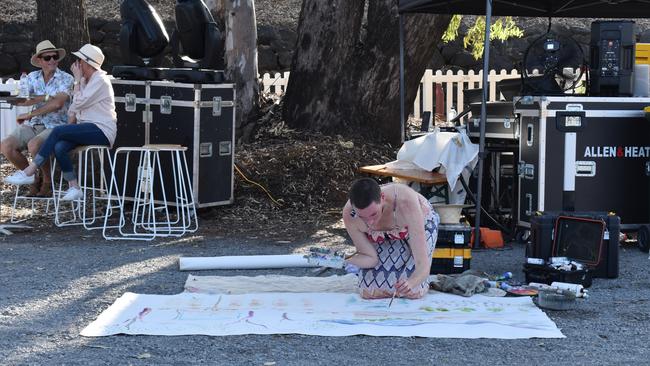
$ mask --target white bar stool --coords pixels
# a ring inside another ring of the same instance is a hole
[[[169,230],[173,233],[182,235],[188,232],[195,232],[198,228],[198,221],[191,180],[189,176],[189,170],[186,158],[186,154],[187,148],[179,145],[159,144],[152,144],[143,146],[152,150],[155,156],[154,159],[160,167],[161,154],[167,153],[172,169],[171,171],[172,175],[173,185],[168,192],[163,177],[160,177],[161,186],[160,189],[166,198],[166,204],[175,207],[175,220],[168,222],[158,222],[158,224],[167,225]],[[142,221],[134,220],[134,223],[138,222],[150,230],[149,223]],[[171,193],[171,197],[167,196]],[[172,202],[169,198],[173,198]],[[158,202],[154,200],[154,204]]]
[[[12,223],[18,223],[23,222],[33,217],[36,213],[37,205],[41,206],[45,203],[45,215],[50,214],[50,204],[53,204],[53,197],[42,197],[28,196],[20,193],[20,186],[16,186],[16,189],[12,206],[10,221]],[[19,202],[23,201],[27,202],[27,207],[30,211],[26,217],[17,217],[17,210],[20,209]]]
[[[73,152],[77,157],[78,183],[83,194],[81,198],[70,202],[71,209],[67,211],[60,210],[63,203],[59,200],[65,192],[63,188],[63,177],[59,177],[58,187],[54,187],[53,191],[55,211],[55,225],[60,226],[82,225],[89,230],[103,228],[101,219],[106,215],[100,213],[100,202],[116,199],[107,194],[108,186],[108,180],[105,175],[112,163],[109,147],[104,145],[85,145],[76,148]],[[53,173],[56,165],[56,158],[52,166]]]
[[[120,236],[112,235],[106,230],[115,226],[108,226],[109,219],[113,219],[108,211],[105,218],[103,234],[106,239],[119,239],[152,240],[157,237],[181,236],[188,232],[195,232],[198,228],[198,221],[188,167],[185,155],[186,148],[179,145],[146,145],[141,147],[123,147],[116,150],[112,166],[111,181],[109,185],[109,196],[116,192],[119,216],[117,225]],[[126,200],[133,201],[133,209],[130,216],[130,224],[131,230],[127,229],[126,216]],[[164,173],[161,161],[161,154],[166,154],[171,162],[171,169],[165,166]],[[165,184],[165,178],[170,176],[170,172],[173,183],[169,188]],[[122,176],[122,182],[121,187],[117,184],[116,169]],[[117,168],[122,156],[124,160],[123,169]],[[137,166],[131,155],[133,153],[138,154]],[[135,169],[135,177],[131,172]]]
[[[19,223],[31,219],[36,214],[37,206],[45,206],[44,214],[46,215],[50,214],[50,204],[54,208],[53,196],[49,197],[42,197],[30,196],[20,193],[20,186],[15,186],[16,190],[14,196],[10,218],[10,223]],[[30,210],[29,215],[18,217],[17,212],[22,206]],[[19,205],[20,201],[26,202],[26,205]],[[54,185],[52,182],[52,189],[54,189]]]

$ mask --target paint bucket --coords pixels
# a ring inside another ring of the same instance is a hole
[[[463,208],[471,207],[471,205],[459,204],[432,204],[435,211],[440,217],[440,224],[458,224],[460,221],[461,212]]]

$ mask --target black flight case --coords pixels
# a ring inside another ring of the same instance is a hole
[[[588,211],[613,212],[620,217],[621,230],[637,230],[641,224],[650,223],[650,211],[647,204],[650,200],[649,184],[650,178],[646,173],[646,165],[650,159],[650,124],[645,120],[643,109],[650,104],[650,98],[564,96],[552,97],[540,96],[515,97],[515,113],[520,116],[521,136],[519,143],[519,159],[517,171],[519,178],[518,226],[530,227],[531,218],[536,212],[555,211]]]
[[[115,95],[118,129],[115,147],[135,147],[147,144],[178,144],[188,148],[186,154],[193,191],[197,207],[204,207],[231,204],[233,200],[234,176],[235,92],[234,85],[228,83],[198,84],[169,81],[133,80],[113,79],[112,82]],[[167,163],[171,166],[171,160],[161,162],[164,170]],[[166,187],[172,187],[174,183],[170,182]]]

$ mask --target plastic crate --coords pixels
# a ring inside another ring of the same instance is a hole
[[[438,230],[437,247],[442,246],[465,246],[469,247],[470,239],[471,237],[472,227],[468,225],[460,224],[439,224]]]
[[[635,56],[635,63],[638,64],[650,64],[650,43],[636,43]]]
[[[471,254],[471,248],[455,248],[451,247],[441,248],[436,247],[433,253],[430,274],[446,274],[461,273],[470,268]]]

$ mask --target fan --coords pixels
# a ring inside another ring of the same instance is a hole
[[[561,95],[571,90],[575,91],[587,69],[584,53],[580,45],[573,38],[555,34],[550,31],[533,41],[526,51],[522,67],[523,90],[524,94],[541,95]],[[532,73],[537,70],[538,74]]]

